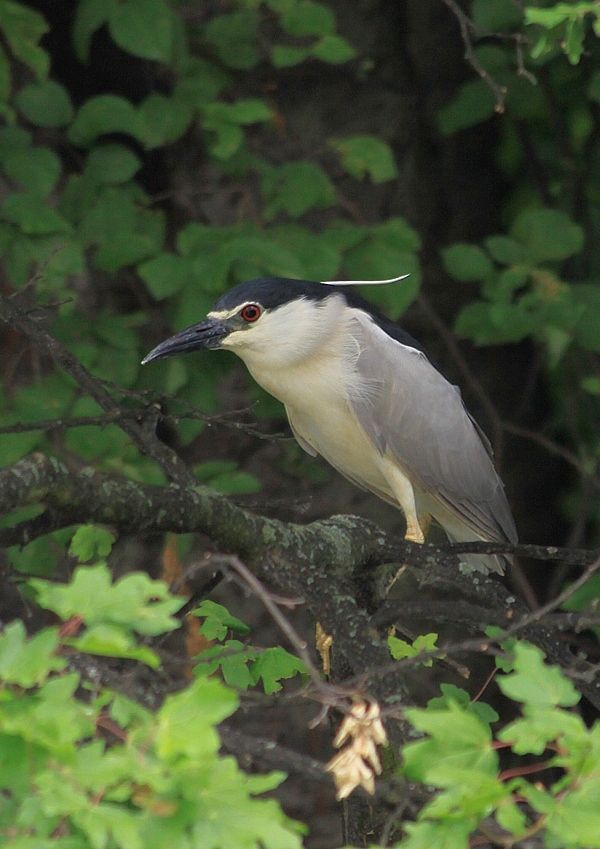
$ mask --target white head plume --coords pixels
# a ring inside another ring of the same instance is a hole
[[[379,280],[363,280],[341,281],[321,281],[323,285],[348,286],[377,285],[382,285],[390,283],[398,282],[405,279],[411,275],[409,274],[405,274],[395,278]]]

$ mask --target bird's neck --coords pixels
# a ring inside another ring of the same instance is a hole
[[[347,333],[343,327],[339,326],[324,339],[323,344],[315,348],[306,356],[290,361],[279,361],[273,354],[266,356],[258,352],[238,352],[251,374],[258,384],[288,407],[298,409],[319,404],[330,404],[347,399],[347,385],[353,365],[348,353]]]

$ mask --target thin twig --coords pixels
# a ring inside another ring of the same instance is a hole
[[[82,389],[94,399],[104,411],[115,415],[120,413],[120,407],[103,385],[101,381],[94,377],[76,357],[71,354],[65,346],[45,330],[25,312],[6,296],[0,295],[0,319],[25,335],[33,346],[52,358],[57,365],[71,376]],[[157,438],[153,428],[125,418],[118,421],[118,425],[132,440],[142,453],[154,459],[170,480],[182,486],[191,486],[196,483],[195,478],[175,452]]]
[[[281,612],[273,597],[258,578],[249,570],[237,555],[216,555],[211,558],[212,563],[217,562],[220,568],[230,568],[238,574],[253,593],[262,603],[305,665],[310,678],[317,692],[328,695],[328,703],[339,704],[341,694],[346,700],[350,693],[325,682],[309,654],[307,644],[300,636],[286,617]]]
[[[455,15],[458,22],[465,52],[463,56],[471,67],[487,85],[495,98],[494,111],[499,114],[503,114],[505,107],[506,87],[499,85],[481,63],[476,54],[473,47],[472,37],[478,35],[476,28],[473,22],[460,7],[455,0],[441,0]]]

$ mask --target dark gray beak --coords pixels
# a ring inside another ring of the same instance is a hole
[[[193,325],[183,330],[162,342],[149,352],[141,363],[146,364],[152,361],[179,353],[185,353],[200,349],[215,349],[219,347],[221,340],[229,334],[230,330],[222,321],[209,318],[199,324]]]

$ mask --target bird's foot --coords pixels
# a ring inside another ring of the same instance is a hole
[[[408,541],[420,544],[422,544],[426,541],[422,530],[419,524],[415,523],[416,524],[409,524],[406,531],[405,535],[405,539]]]
[[[333,637],[329,634],[327,634],[319,622],[317,621],[315,631],[315,644],[320,656],[324,675],[328,677],[331,671],[331,648],[333,644]]]

